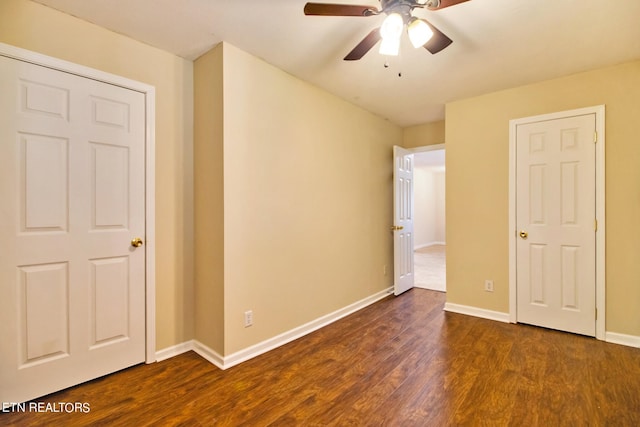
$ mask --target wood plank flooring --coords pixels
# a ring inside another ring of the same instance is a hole
[[[443,312],[445,294],[416,288],[399,297],[389,297],[346,318],[291,343],[225,371],[221,371],[192,352],[159,363],[139,366],[39,399],[40,403],[87,402],[91,407],[89,413],[0,413],[0,425],[21,426],[62,426],[85,425],[131,426],[163,425],[174,426],[523,426],[640,426],[640,349],[611,344],[584,337],[522,325],[514,325]]]

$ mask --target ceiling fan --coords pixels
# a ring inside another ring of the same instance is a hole
[[[356,5],[317,3],[310,2],[305,4],[304,11],[305,15],[326,16],[344,16],[365,17],[383,14],[387,15],[381,26],[372,30],[353,50],[343,58],[348,61],[361,59],[377,42],[381,40],[380,53],[384,55],[398,55],[401,35],[405,25],[410,39],[414,47],[423,47],[431,53],[436,54],[451,44],[452,40],[426,20],[411,16],[414,8],[426,8],[430,10],[438,10],[465,2],[470,0],[380,0],[381,9],[366,5]]]

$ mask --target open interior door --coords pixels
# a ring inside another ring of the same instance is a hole
[[[394,186],[394,223],[391,228],[394,235],[394,294],[398,295],[414,287],[414,269],[413,248],[414,244],[413,225],[413,155],[410,151],[394,145],[394,172],[393,176]]]

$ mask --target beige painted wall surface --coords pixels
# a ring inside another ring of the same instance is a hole
[[[194,109],[195,115],[194,124],[195,154],[194,162],[195,218],[195,228],[197,232],[195,236],[195,338],[220,354],[224,354],[224,222],[223,131],[224,127],[223,82],[223,45],[221,44],[196,60],[194,66]]]
[[[406,148],[412,148],[445,143],[445,120],[442,121],[432,122],[409,127],[403,129],[403,141],[402,146]]]
[[[447,301],[502,312],[508,312],[508,170],[509,120],[524,117],[604,104],[606,111],[606,330],[640,337],[640,263],[637,258],[640,253],[640,119],[640,60],[615,66],[489,94],[448,104],[446,108],[447,180]],[[494,279],[495,293],[487,293],[482,290],[484,279]]]
[[[193,338],[193,317],[187,314],[193,312],[193,219],[192,169],[193,119],[193,64],[178,57],[27,0],[0,0],[0,42],[23,48],[153,85],[156,89],[156,236],[157,348],[162,349]]]
[[[438,243],[445,243],[445,172],[432,167],[416,166],[414,170],[414,248],[419,248]]]
[[[225,355],[230,354],[289,330],[392,286],[392,237],[389,229],[392,219],[392,146],[402,144],[402,132],[399,127],[331,95],[225,43],[224,56],[225,124],[224,128],[225,304]],[[254,310],[254,327],[243,328],[244,310]],[[389,266],[389,276],[383,274],[383,265]]]

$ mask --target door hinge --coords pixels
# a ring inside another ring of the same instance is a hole
[[[597,131],[595,131],[594,134],[594,138],[593,142],[596,143],[597,143]]]
[[[597,233],[598,227],[598,223],[597,219],[594,219],[594,231],[596,231]]]
[[[596,307],[595,309],[595,320],[599,319],[598,318],[598,311]]]

